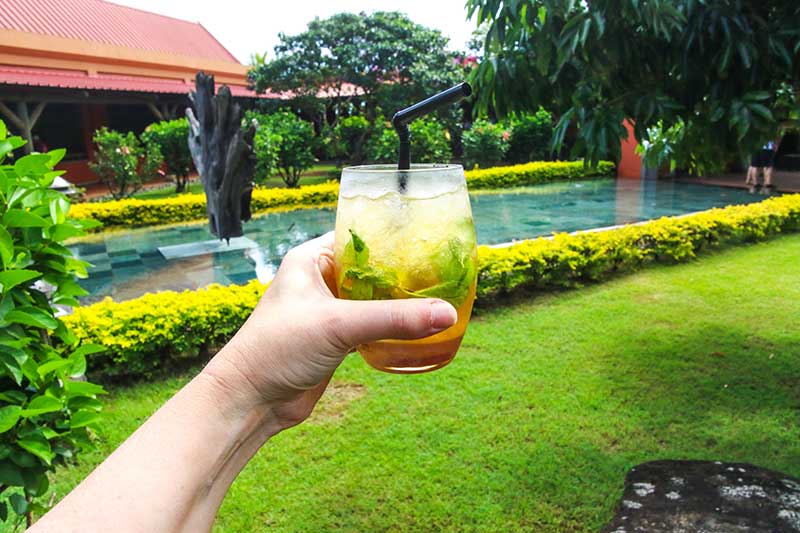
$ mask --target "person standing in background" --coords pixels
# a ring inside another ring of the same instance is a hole
[[[750,192],[753,193],[757,191],[758,187],[758,176],[759,170],[763,171],[764,177],[762,191],[767,194],[773,191],[772,177],[775,152],[777,151],[778,143],[774,141],[770,140],[762,146],[760,150],[753,154],[747,173],[746,180],[746,184],[750,186]]]

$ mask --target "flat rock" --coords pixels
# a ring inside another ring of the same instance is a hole
[[[632,468],[626,477],[624,493],[613,520],[602,529],[604,533],[660,532],[700,532],[707,533],[724,532],[783,533],[800,532],[800,479],[744,463],[730,463],[703,461],[681,461],[666,460],[644,463]]]

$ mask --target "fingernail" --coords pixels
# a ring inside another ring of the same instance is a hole
[[[457,320],[457,313],[453,306],[443,301],[434,301],[431,305],[431,315],[430,322],[431,328],[438,331],[443,330],[453,325]]]

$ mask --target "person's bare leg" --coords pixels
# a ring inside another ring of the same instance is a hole
[[[767,187],[772,187],[772,176],[773,168],[774,167],[770,166],[764,168],[764,186]]]
[[[747,172],[745,184],[748,185],[756,185],[757,170],[754,166],[749,166],[747,170]]]

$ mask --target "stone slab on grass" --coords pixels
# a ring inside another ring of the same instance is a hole
[[[626,477],[623,496],[612,521],[602,529],[604,533],[659,532],[702,532],[706,533],[725,532],[771,533],[776,532],[800,532],[800,480],[778,472],[761,468],[745,463],[664,460],[645,463],[632,468]]]

